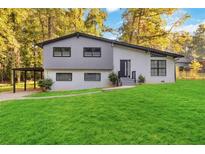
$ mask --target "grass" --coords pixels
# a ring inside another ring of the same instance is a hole
[[[75,90],[60,91],[53,91],[43,92],[35,93],[27,96],[30,97],[39,97],[54,96],[68,95],[71,94],[77,94],[90,92],[101,91],[101,89],[97,88],[92,88],[94,89],[89,89]]]
[[[11,84],[0,84],[0,92],[3,92],[12,91],[13,88]],[[20,83],[16,83],[16,90],[24,89],[24,83],[22,82]],[[33,82],[27,82],[27,88],[33,88]]]
[[[64,98],[57,98],[38,100],[23,100],[9,101],[0,103],[0,143],[3,144],[205,144],[205,80],[197,80],[187,81],[181,80],[174,84],[142,85],[135,88],[118,90],[83,96]]]

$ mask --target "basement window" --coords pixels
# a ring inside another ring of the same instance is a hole
[[[101,74],[99,73],[84,73],[84,81],[101,81]]]
[[[72,81],[72,73],[56,73],[56,81]]]

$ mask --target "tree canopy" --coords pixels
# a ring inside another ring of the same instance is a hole
[[[122,17],[123,21],[123,25],[121,26],[119,30],[121,34],[121,35],[119,39],[125,41],[129,43],[136,44],[144,46],[152,47],[160,49],[170,49],[170,45],[172,41],[172,38],[175,37],[175,39],[177,34],[179,40],[179,36],[184,35],[183,38],[186,34],[172,33],[172,29],[183,24],[185,20],[189,18],[189,14],[185,14],[178,19],[178,20],[173,23],[169,29],[166,29],[167,24],[166,20],[164,16],[170,16],[174,14],[177,9],[166,9],[162,8],[158,9],[154,8],[151,9],[147,8],[141,8],[137,9],[126,9]],[[176,49],[172,47],[171,49]]]

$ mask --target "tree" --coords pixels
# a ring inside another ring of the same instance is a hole
[[[67,32],[69,32],[69,33],[78,31],[80,32],[84,32],[85,30],[84,16],[86,9],[78,9],[74,8],[76,9],[70,9],[66,10],[66,18],[68,19],[66,19],[68,22],[66,28],[67,26]]]
[[[191,77],[196,78],[199,76],[198,72],[201,68],[202,66],[198,61],[194,60],[193,60],[190,65],[191,69]]]
[[[2,21],[0,27],[1,25],[0,36],[0,40],[2,48],[1,53],[5,53],[3,54],[6,55],[4,59],[4,63],[3,67],[6,67],[7,75],[9,74],[10,75],[11,73],[7,71],[11,71],[11,67],[20,67],[21,63],[20,53],[19,49],[20,45],[18,35],[21,30],[21,27],[24,22],[26,18],[26,12],[25,14],[26,9],[23,10],[19,9],[2,9],[0,13],[1,13],[1,15],[0,20]],[[18,82],[20,79],[20,74],[17,74]]]
[[[123,19],[123,24],[120,28],[119,30],[122,36],[118,39],[125,41],[129,43],[135,44],[162,49],[166,49],[170,42],[168,38],[169,35],[173,29],[173,28],[178,26],[182,24],[189,16],[186,14],[181,17],[171,25],[170,29],[166,30],[166,26],[167,24],[165,18],[162,17],[165,16],[171,16],[178,9],[164,9],[160,8],[160,9],[153,8],[153,9],[140,8],[138,9],[126,9],[122,17]]]
[[[205,24],[200,24],[202,25],[199,25],[195,33],[194,32],[193,41],[193,52],[196,52],[194,53],[198,56],[197,57],[201,58],[205,58]]]
[[[188,33],[190,32],[186,32],[182,31],[183,32],[176,32],[170,33],[168,37],[169,39],[169,44],[167,48],[165,49],[172,51],[184,54],[186,56],[190,56],[191,52],[192,44],[192,36]]]
[[[107,13],[101,9],[96,8],[94,9],[89,9],[89,11],[85,21],[85,26],[87,34],[88,33],[93,34],[97,36],[101,36],[103,32],[110,30],[105,26],[105,24],[104,23],[107,17]]]

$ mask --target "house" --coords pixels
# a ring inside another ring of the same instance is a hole
[[[190,65],[191,65],[192,61],[196,60],[197,61],[201,64],[202,67],[201,68],[199,71],[199,73],[204,73],[205,71],[205,59],[200,58],[188,57],[183,57],[181,58],[176,58],[176,66],[178,67],[179,71],[186,71],[188,72],[192,69]]]
[[[78,32],[46,41],[37,44],[43,49],[43,56],[44,78],[51,78],[54,82],[52,88],[53,90],[74,89],[78,89],[102,87],[110,86],[110,82],[108,76],[111,72],[115,72],[118,76],[121,85],[133,85],[140,74],[144,76],[147,84],[148,83],[175,82],[175,58],[184,57],[178,54],[145,47],[108,39]]]
[[[190,69],[190,65],[193,59],[192,57],[184,57],[180,58],[176,58],[176,66],[178,67],[179,71],[187,70],[188,72],[191,68]]]

